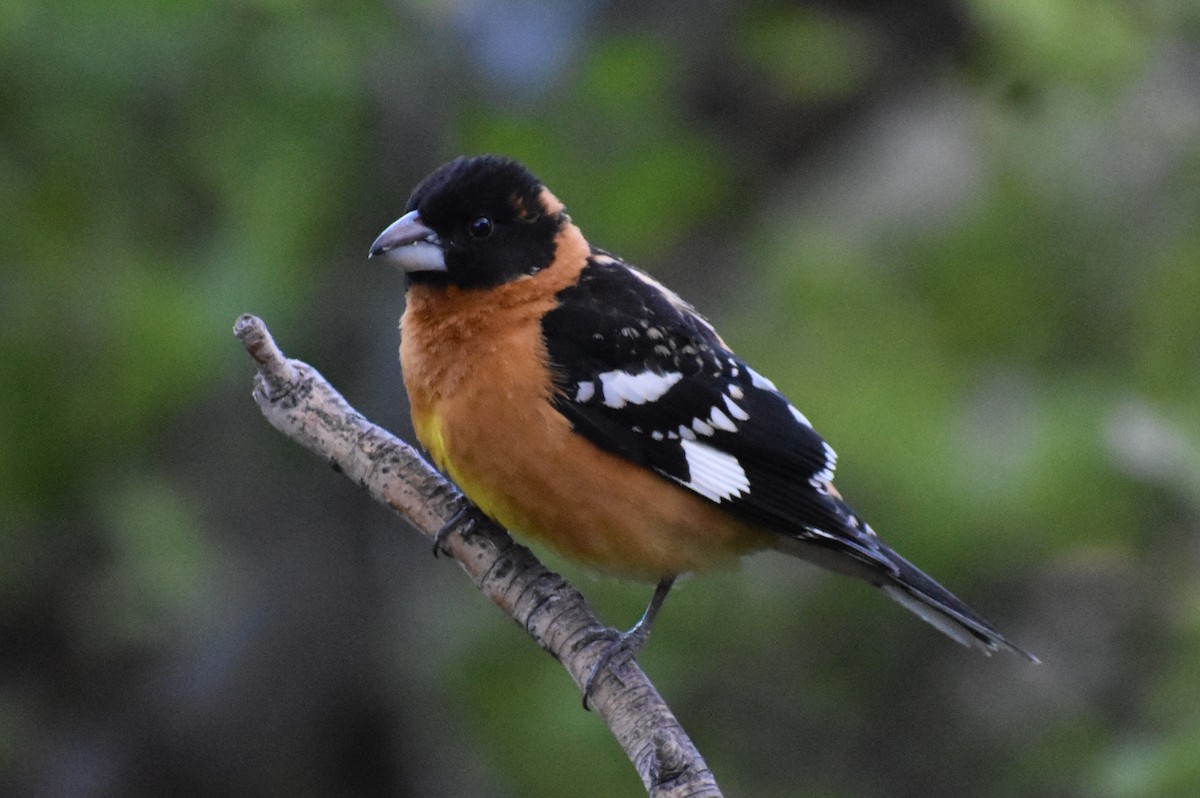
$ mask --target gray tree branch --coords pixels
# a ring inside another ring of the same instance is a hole
[[[449,523],[441,548],[456,559],[480,590],[531,635],[539,645],[558,660],[580,688],[614,633],[597,619],[579,592],[483,515],[410,446],[361,416],[314,368],[300,361],[285,359],[262,320],[249,314],[239,317],[233,331],[258,366],[252,395],[267,420],[286,436],[317,453],[432,540]],[[619,666],[619,676],[606,669],[599,678],[590,701],[631,761],[653,798],[721,798],[713,775],[669,708],[635,661]]]

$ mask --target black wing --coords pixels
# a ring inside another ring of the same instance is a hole
[[[709,324],[681,299],[646,275],[596,249],[578,283],[558,294],[559,305],[543,319],[543,330],[558,391],[554,403],[578,432],[600,447],[653,470],[743,518],[790,537],[834,547],[890,571],[893,564],[877,555],[877,538],[830,489],[836,455],[788,400],[726,347]]]

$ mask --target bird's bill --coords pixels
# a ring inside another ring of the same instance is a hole
[[[371,245],[369,257],[382,256],[405,272],[447,271],[444,252],[436,233],[422,222],[418,212],[414,210],[399,218],[385,229]]]

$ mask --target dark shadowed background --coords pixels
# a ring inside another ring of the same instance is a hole
[[[6,0],[0,19],[0,794],[36,796],[634,796],[642,791],[632,769],[561,670],[428,545],[339,475],[267,426],[250,399],[252,366],[230,333],[238,313],[261,314],[287,353],[314,364],[373,420],[411,439],[396,353],[403,278],[364,256],[423,175],[458,153],[498,152],[521,158],[552,187],[594,243],[626,256],[693,300],[740,353],[787,392],[840,452],[840,488],[893,546],[957,592],[1045,664],[964,651],[870,590],[781,557],[754,557],[739,571],[687,580],[668,604],[643,662],[732,796],[1194,796],[1200,792],[1200,6],[1188,0],[988,0],[675,3],[505,0],[362,3],[117,0],[77,3]],[[607,620],[624,627],[636,618],[650,589],[564,568]]]

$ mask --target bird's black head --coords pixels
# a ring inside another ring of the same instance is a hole
[[[476,288],[496,286],[543,269],[554,260],[556,235],[567,220],[563,207],[534,175],[518,162],[494,155],[455,159],[436,170],[417,187],[409,198],[405,215],[387,228],[371,246],[370,256],[383,255],[406,272],[413,283]]]

